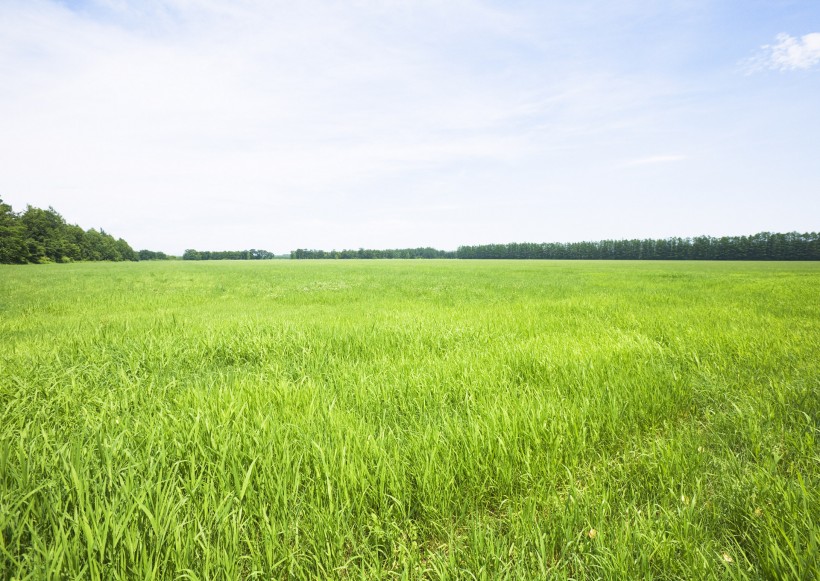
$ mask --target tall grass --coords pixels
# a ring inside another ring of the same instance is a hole
[[[0,267],[0,579],[268,579],[456,579],[602,578],[613,579],[813,579],[818,575],[820,502],[817,443],[820,407],[820,264],[488,262],[272,262],[260,263],[143,263]]]

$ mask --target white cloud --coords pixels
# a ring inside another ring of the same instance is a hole
[[[747,63],[750,72],[765,69],[770,69],[783,71],[811,69],[820,63],[820,32],[816,32],[797,37],[782,33],[777,35],[775,43],[761,46],[762,52]]]

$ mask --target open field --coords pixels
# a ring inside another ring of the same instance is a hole
[[[660,578],[814,578],[820,566],[820,476],[817,442],[820,425],[820,263],[655,263],[651,262],[272,261],[262,262],[82,264],[0,268],[0,579],[29,578],[305,579],[316,578]]]

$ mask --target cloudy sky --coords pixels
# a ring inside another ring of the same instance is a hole
[[[0,0],[0,197],[20,211],[26,204],[57,209],[70,222],[104,229],[140,248],[163,250],[264,248],[279,253],[298,248],[334,248],[432,246],[451,250],[461,244],[729,234],[820,229],[820,3],[816,0],[286,0]]]

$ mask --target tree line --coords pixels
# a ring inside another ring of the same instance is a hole
[[[266,250],[259,250],[255,249],[236,251],[198,251],[194,249],[187,249],[182,256],[183,260],[268,260],[276,258],[274,254]]]
[[[562,259],[631,260],[820,260],[820,233],[777,233],[764,232],[748,236],[728,236],[720,237],[702,236],[687,238],[612,240],[565,243],[516,243],[461,246],[455,251],[444,251],[428,248],[384,250],[361,249],[357,250],[330,251],[298,249],[290,254],[292,259],[451,258],[460,259]]]
[[[298,249],[290,253],[290,259],[565,259],[632,260],[820,260],[820,233],[780,233],[763,232],[748,236],[738,236],[615,240],[563,243],[516,243],[461,246],[454,252],[427,247],[379,250],[367,249],[332,251]],[[102,229],[83,230],[80,226],[66,223],[65,219],[51,207],[45,210],[28,205],[25,211],[17,213],[0,198],[0,263],[18,264],[55,262],[164,260],[172,258],[162,252],[146,250],[134,251],[123,238],[116,239]],[[269,251],[255,249],[231,251],[200,251],[188,248],[183,255],[183,260],[269,260],[277,257]]]
[[[300,249],[291,252],[290,257],[294,259],[414,259],[421,258],[425,259],[440,258],[457,258],[455,251],[447,251],[439,250],[429,247],[417,248],[395,249],[380,250],[367,249],[331,251]]]
[[[689,238],[606,240],[594,242],[559,243],[520,243],[462,246],[456,252],[458,258],[467,259],[497,258],[508,259],[551,259],[648,260],[820,260],[820,233],[777,233],[764,232],[748,236],[727,236],[721,237],[701,236]]]
[[[12,206],[0,200],[0,263],[13,264],[85,261],[134,261],[142,259],[154,259],[167,258],[164,253],[148,251],[135,252],[129,244],[121,238],[115,238],[102,229],[98,230],[94,229],[84,230],[75,224],[68,224],[58,212],[50,207],[45,210],[28,205],[24,212],[14,212]]]

